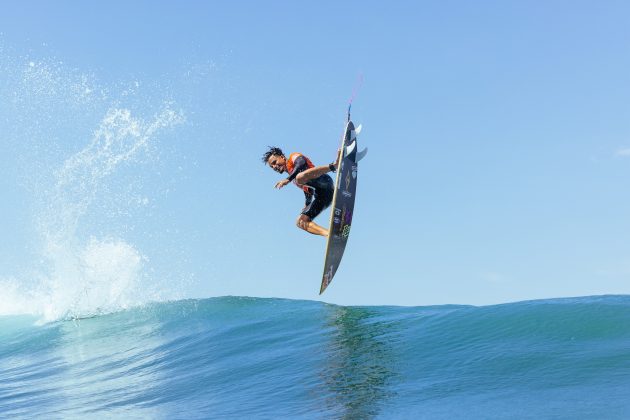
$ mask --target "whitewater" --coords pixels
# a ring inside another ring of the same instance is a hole
[[[164,184],[157,174],[164,147],[158,143],[176,127],[187,122],[182,108],[165,98],[157,99],[138,93],[141,84],[136,81],[119,87],[103,85],[92,75],[80,73],[51,58],[35,60],[13,54],[0,41],[0,68],[6,76],[0,84],[0,91],[7,100],[2,103],[0,110],[5,117],[0,124],[3,133],[5,150],[18,164],[6,169],[6,178],[14,179],[23,192],[26,204],[19,211],[28,222],[21,232],[24,251],[15,250],[15,258],[3,255],[5,261],[20,258],[25,262],[0,268],[0,315],[36,315],[41,323],[65,319],[109,313],[156,301],[178,298],[177,286],[165,275],[149,279],[146,268],[149,257],[136,243],[138,238],[155,235],[148,230],[135,232],[154,210],[160,191],[154,184]]]

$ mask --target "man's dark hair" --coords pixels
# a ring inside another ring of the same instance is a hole
[[[279,148],[277,147],[269,146],[269,151],[265,152],[262,158],[263,163],[266,164],[271,156],[284,156],[284,155],[283,151]]]

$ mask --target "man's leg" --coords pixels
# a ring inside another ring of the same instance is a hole
[[[314,222],[312,220],[309,216],[302,214],[298,218],[296,223],[298,227],[312,234],[319,235],[326,237],[328,236],[328,230],[318,225]]]

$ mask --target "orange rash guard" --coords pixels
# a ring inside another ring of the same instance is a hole
[[[294,182],[295,185],[302,189],[306,193],[311,193],[311,188],[305,185],[299,185],[295,179],[298,174],[303,171],[314,167],[314,164],[307,157],[300,153],[295,152],[290,154],[286,162],[286,168],[289,175],[289,180]],[[299,159],[303,157],[303,161]]]

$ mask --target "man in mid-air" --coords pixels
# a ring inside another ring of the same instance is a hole
[[[332,179],[327,173],[336,171],[336,162],[325,166],[316,166],[305,156],[300,153],[291,153],[287,159],[280,148],[270,146],[268,151],[262,157],[263,163],[267,164],[275,171],[279,173],[288,172],[288,177],[276,183],[275,188],[280,189],[292,182],[304,191],[306,203],[296,223],[298,227],[312,234],[328,237],[328,230],[316,224],[313,219],[329,206],[333,199],[334,183]]]

